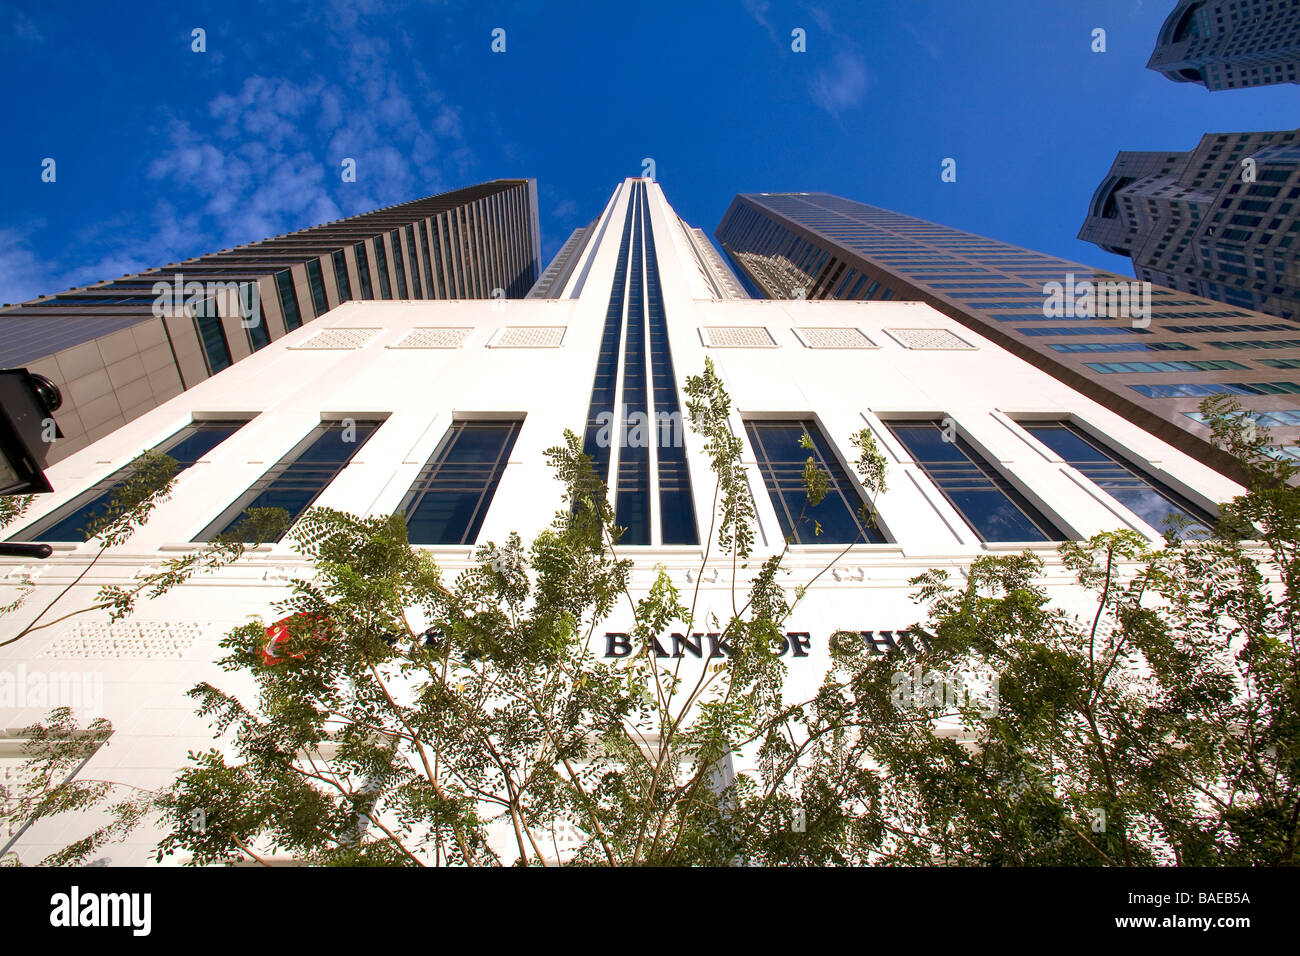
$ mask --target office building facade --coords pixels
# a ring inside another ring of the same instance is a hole
[[[661,569],[684,594],[699,587],[698,621],[730,618],[732,597],[790,540],[788,587],[810,586],[788,624],[789,693],[810,694],[826,672],[831,635],[849,629],[886,654],[919,616],[908,580],[932,567],[958,571],[978,555],[1030,550],[1042,556],[1051,593],[1083,614],[1088,607],[1055,550],[1059,542],[1124,527],[1157,540],[1167,512],[1204,520],[1238,485],[924,301],[748,299],[727,267],[673,211],[658,184],[632,178],[619,185],[591,229],[576,239],[542,295],[507,301],[349,301],[58,462],[48,472],[56,490],[3,532],[8,539],[48,541],[56,554],[38,566],[0,557],[0,601],[27,581],[33,610],[63,593],[48,616],[85,605],[102,585],[127,582],[168,556],[191,553],[253,506],[280,506],[296,517],[313,504],[365,515],[403,514],[413,544],[430,552],[450,578],[471,565],[474,547],[519,533],[529,542],[563,507],[560,484],[542,454],[569,430],[583,437],[626,533],[617,550],[631,561],[631,597],[643,597]],[[212,732],[184,691],[202,679],[224,688],[241,679],[218,668],[220,636],[254,616],[269,624],[293,577],[310,573],[306,560],[284,538],[148,603],[118,624],[90,613],[0,647],[0,675],[85,674],[94,693],[79,713],[109,718],[114,736],[80,771],[85,777],[158,787],[185,765],[187,752],[212,746]],[[710,539],[716,482],[700,438],[683,425],[684,381],[711,358],[732,399],[729,427],[739,439],[756,516],[755,553],[741,569]],[[88,569],[99,544],[78,533],[143,449],[164,449],[184,466],[172,495],[137,534]],[[857,514],[867,495],[854,471],[853,435],[866,428],[888,461],[887,489],[875,502],[875,521]],[[4,840],[25,863],[76,837],[86,820],[41,820]],[[633,629],[622,602],[591,637],[594,654],[621,667],[619,636]],[[150,863],[158,833],[147,828],[102,854],[113,865]],[[21,728],[45,717],[45,705],[0,698],[0,727]],[[809,509],[799,475],[811,455],[827,474],[827,497]],[[709,661],[666,639],[689,677]],[[0,641],[26,622],[20,613],[0,619]],[[736,753],[735,773],[753,772],[755,756]],[[508,820],[500,819],[502,847],[513,841]]]
[[[1290,320],[1300,319],[1300,130],[1285,132],[1206,134],[1196,149],[1185,153],[1121,152],[1095,193],[1079,237],[1115,254],[1131,257],[1137,277],[1170,288]]]
[[[406,300],[523,297],[538,278],[540,249],[535,180],[500,180],[385,208],[308,229],[0,309],[0,367],[24,367],[47,376],[61,388],[65,402],[58,418],[65,437],[52,448],[51,463],[90,443],[349,300]]]
[[[1176,82],[1195,83],[1215,91],[1282,83],[1300,83],[1300,0],[1180,0],[1163,23],[1148,67]]]
[[[1243,405],[1259,411],[1288,448],[1300,438],[1300,323],[1213,301],[1185,292],[1159,287],[952,228],[823,193],[738,194],[717,229],[717,239],[759,293],[775,299],[920,300],[1182,450],[1236,476],[1235,464],[1212,446],[1198,406],[1204,397],[1223,391],[1240,397]]]

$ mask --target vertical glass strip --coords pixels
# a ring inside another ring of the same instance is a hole
[[[648,407],[645,343],[645,282],[642,255],[643,248],[644,186],[639,182],[634,189],[635,218],[632,239],[630,268],[628,274],[628,315],[625,333],[622,400],[620,408],[623,418],[619,427],[620,450],[615,508],[617,524],[626,528],[620,543],[635,545],[651,544],[650,519],[650,425]]]
[[[681,413],[657,265],[653,228],[647,207],[644,216],[646,271],[646,291],[652,376],[651,381],[655,419],[653,428],[657,459],[662,544],[698,545],[699,537],[688,466],[685,458],[684,439],[685,426]]]
[[[605,482],[609,482],[610,444],[615,439],[614,406],[622,322],[622,312],[627,271],[627,258],[633,219],[633,203],[629,202],[607,309],[591,397],[584,441],[584,453],[591,457],[597,474]]]

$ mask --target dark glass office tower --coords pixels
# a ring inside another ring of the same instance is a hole
[[[1180,0],[1164,22],[1148,67],[1177,82],[1197,83],[1212,91],[1300,81],[1300,0]]]
[[[758,292],[770,298],[913,300],[926,303],[1188,453],[1237,478],[1235,463],[1212,447],[1196,406],[1206,396],[1223,391],[1240,396],[1245,406],[1258,410],[1283,444],[1294,445],[1300,432],[1300,321],[1290,321],[1142,282],[948,227],[823,193],[738,194],[715,232],[721,244]]]
[[[0,367],[24,367],[45,375],[60,386],[65,402],[56,417],[65,436],[52,447],[50,461],[57,461],[346,301],[354,299],[421,299],[522,298],[540,277],[540,243],[535,179],[498,180],[385,208],[281,236],[0,309]]]

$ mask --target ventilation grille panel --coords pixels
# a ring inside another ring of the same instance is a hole
[[[473,329],[470,328],[452,327],[414,328],[391,348],[429,349],[458,348]]]
[[[706,346],[717,348],[774,348],[778,347],[766,328],[759,326],[743,326],[741,327],[705,327],[701,329]]]
[[[975,347],[966,342],[955,334],[945,329],[885,329],[887,333],[906,348],[917,350],[973,350]]]
[[[491,345],[495,348],[550,348],[559,347],[562,343],[567,327],[506,327]]]
[[[80,623],[71,627],[47,646],[40,656],[50,658],[107,659],[182,659],[212,623],[141,620],[108,624]]]
[[[304,350],[310,349],[339,350],[357,349],[363,346],[381,330],[374,328],[329,328],[319,332],[300,344],[292,346],[289,348]]]
[[[797,336],[802,339],[807,347],[815,349],[874,349],[880,347],[859,329],[855,328],[823,327],[803,327],[794,329]]]

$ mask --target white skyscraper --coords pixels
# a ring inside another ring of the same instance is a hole
[[[715,483],[697,436],[680,426],[683,381],[712,358],[733,400],[732,430],[744,439],[758,526],[757,559],[779,551],[792,534],[788,587],[804,584],[851,541],[859,540],[814,584],[788,624],[790,679],[805,691],[821,678],[831,635],[845,630],[865,635],[884,652],[920,615],[907,580],[933,566],[957,570],[982,553],[1033,550],[1045,559],[1049,583],[1067,606],[1073,586],[1055,551],[1058,542],[1123,527],[1157,538],[1159,517],[1174,509],[1202,515],[1241,489],[1219,474],[923,303],[748,300],[704,236],[678,219],[657,183],[630,178],[619,185],[598,220],[572,238],[526,299],[503,301],[351,301],[338,307],[55,464],[47,473],[55,489],[4,534],[10,539],[51,542],[56,553],[43,563],[0,558],[4,596],[29,580],[35,589],[21,609],[0,619],[3,642],[67,587],[49,620],[91,604],[101,585],[137,582],[139,574],[231,527],[245,507],[277,505],[299,514],[312,504],[367,515],[405,513],[413,544],[428,548],[451,575],[470,564],[473,545],[542,531],[559,508],[561,487],[542,456],[568,428],[584,434],[626,533],[618,552],[634,561],[633,588],[646,589],[661,565],[681,588],[695,585],[709,530]],[[287,541],[260,547],[228,569],[198,577],[110,627],[104,615],[79,615],[0,649],[0,729],[30,726],[60,702],[111,720],[115,733],[80,772],[151,787],[166,783],[194,751],[212,747],[212,731],[184,692],[202,679],[245,694],[249,681],[215,667],[221,635],[256,616],[269,623],[290,578],[308,569]],[[111,549],[83,576],[98,544],[79,542],[77,531],[135,456],[150,447],[170,451],[183,466],[171,497],[127,544]],[[878,525],[864,528],[854,512],[864,495],[852,468],[851,434],[871,429],[889,462],[888,489],[878,500]],[[85,832],[85,822],[60,819],[31,824],[10,849],[31,862]],[[828,472],[832,489],[815,513],[824,533],[816,538],[792,519],[802,501],[801,464],[812,453]],[[732,583],[729,557],[702,574],[701,604],[727,618]],[[147,829],[103,854],[115,866],[148,862],[159,834]],[[618,658],[629,622],[616,613],[596,637],[598,655]],[[706,665],[689,643],[665,637],[664,652]],[[17,740],[0,741],[0,771],[16,774]]]

